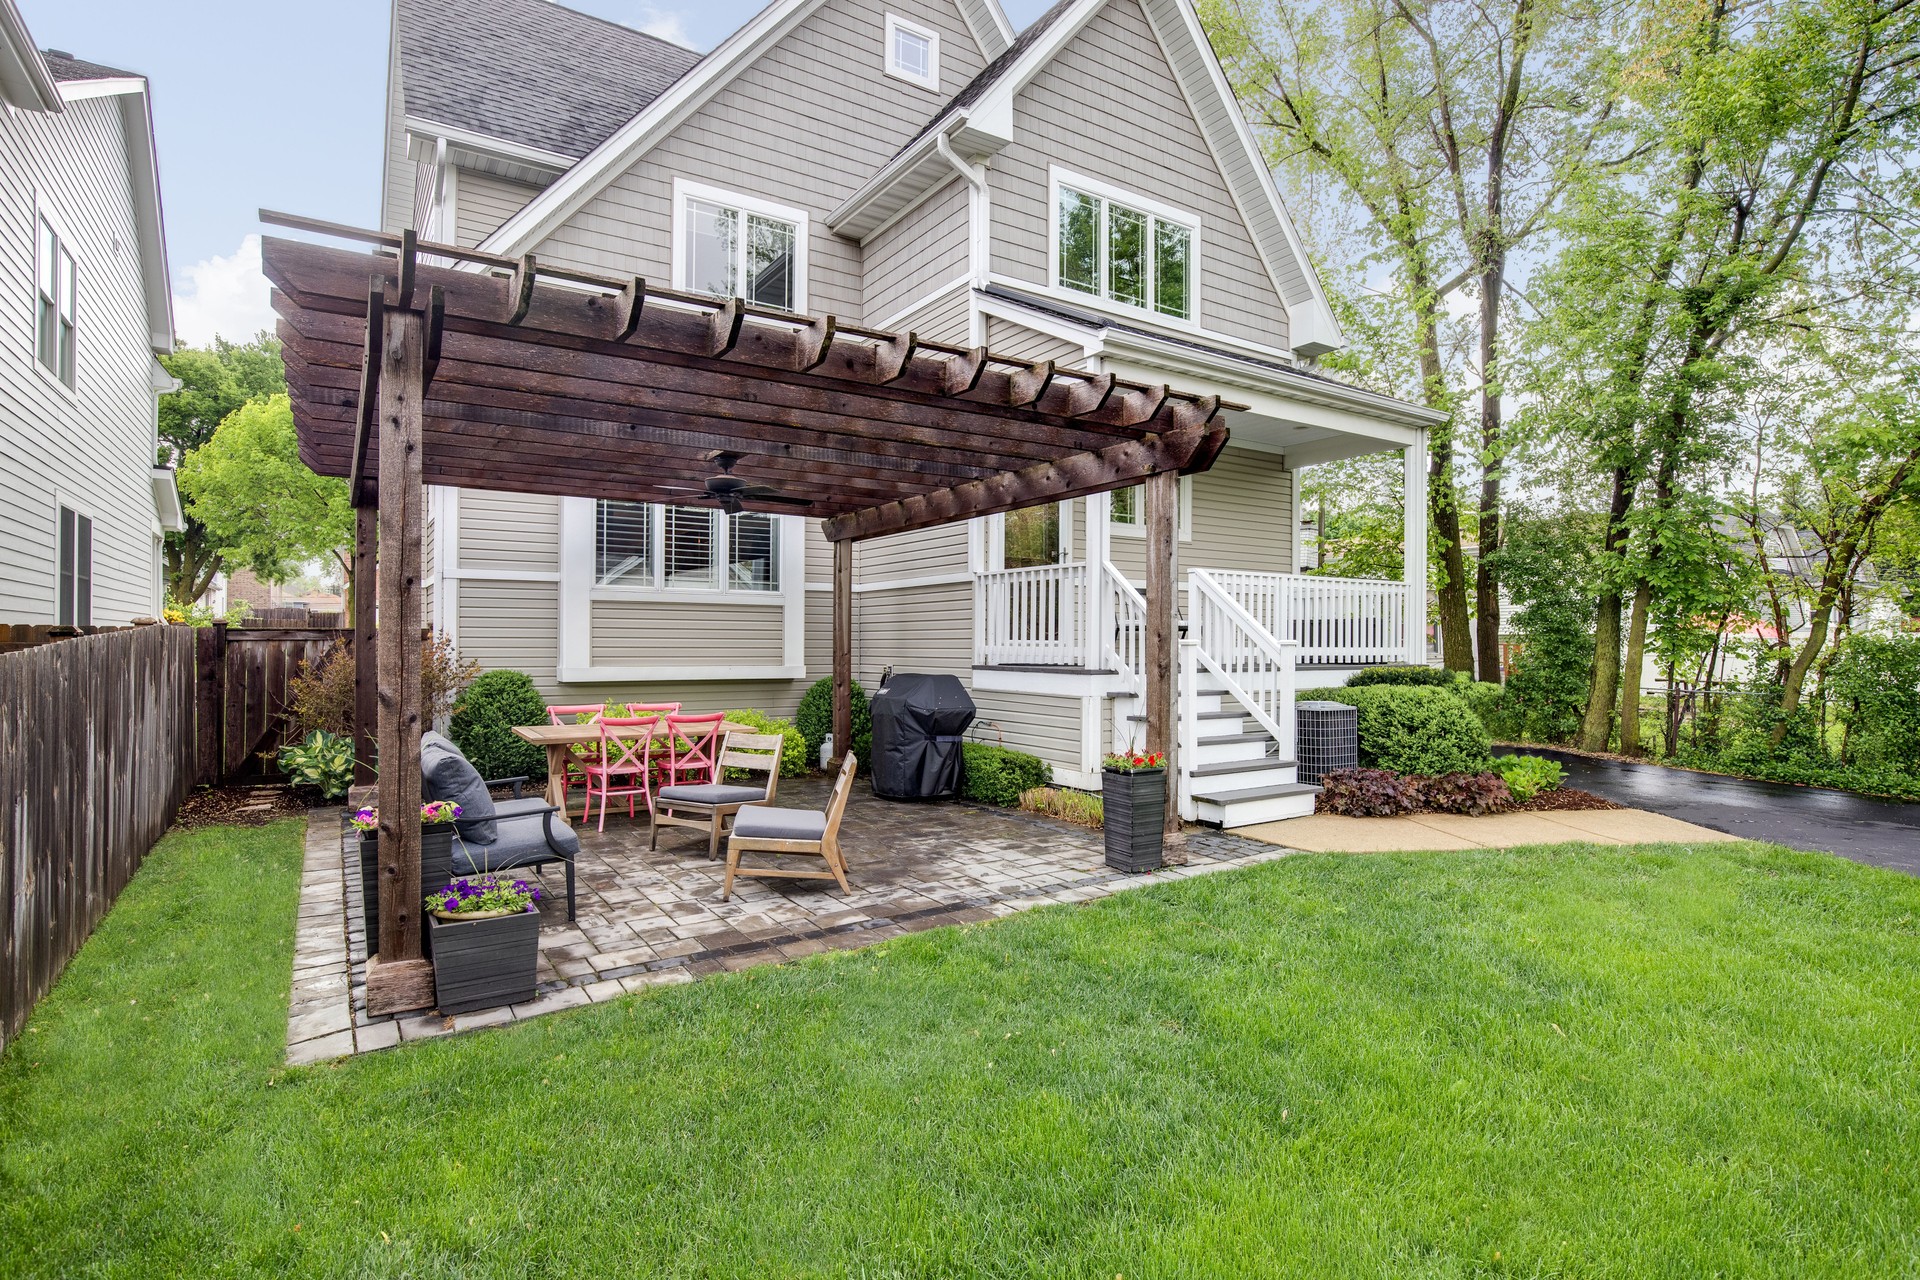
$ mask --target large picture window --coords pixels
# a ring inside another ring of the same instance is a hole
[[[1130,203],[1126,198],[1086,189],[1093,184],[1063,178],[1055,184],[1055,278],[1060,287],[1182,320],[1193,318],[1193,259],[1196,234],[1193,224],[1151,207],[1147,202]]]
[[[36,354],[40,364],[69,389],[75,386],[75,318],[77,295],[74,260],[66,244],[44,216],[37,218]]]
[[[726,194],[692,184],[677,184],[676,285],[682,289],[722,297],[739,297],[758,306],[801,312],[805,304],[805,216],[802,212]]]
[[[779,523],[774,517],[757,512],[726,516],[710,509],[604,500],[597,502],[595,521],[595,586],[678,591],[721,591],[775,593],[781,589],[779,569]]]

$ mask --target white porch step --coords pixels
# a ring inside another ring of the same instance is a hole
[[[1291,783],[1298,779],[1296,761],[1271,758],[1196,764],[1184,771],[1196,790],[1223,790]]]
[[[1198,738],[1197,763],[1203,765],[1233,762],[1264,761],[1275,739],[1263,731],[1222,733]]]
[[[1193,797],[1199,822],[1228,829],[1312,815],[1320,788],[1312,784],[1289,782],[1277,784],[1197,793]]]

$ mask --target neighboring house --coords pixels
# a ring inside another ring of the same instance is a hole
[[[176,386],[155,357],[172,349],[173,326],[148,88],[144,77],[35,48],[12,0],[0,4],[0,199],[0,449],[8,463],[0,472],[0,622],[114,626],[161,612],[161,536],[184,526],[171,470],[156,467],[157,396]]]
[[[1223,396],[1233,439],[1213,470],[1181,481],[1178,546],[1182,586],[1234,604],[1207,614],[1211,628],[1246,626],[1247,654],[1278,651],[1269,631],[1294,640],[1321,684],[1366,661],[1424,659],[1423,610],[1399,585],[1297,577],[1293,469],[1312,462],[1406,449],[1413,580],[1424,581],[1425,433],[1435,414],[1309,373],[1300,361],[1342,345],[1336,323],[1188,0],[1065,0],[1015,39],[995,0],[777,0],[707,56],[538,0],[398,0],[393,17],[383,213],[386,229],[716,294],[1019,357]],[[670,697],[702,710],[749,705],[784,714],[829,666],[829,546],[804,518],[466,490],[434,490],[426,556],[432,622],[485,665],[523,669],[556,701]],[[1097,786],[1100,754],[1139,735],[1143,502],[1132,490],[855,545],[855,676],[871,691],[887,668],[955,673],[968,682],[980,712],[973,736],[1040,754],[1068,784]],[[1191,705],[1201,729],[1184,790],[1197,817],[1233,823],[1297,814],[1312,798],[1292,783],[1291,700],[1273,701],[1277,670],[1221,653]]]
[[[255,613],[267,610],[302,610],[310,613],[343,614],[344,598],[341,593],[312,585],[310,581],[283,584],[264,581],[248,569],[240,569],[231,574],[220,574],[203,599],[212,609],[216,616],[227,613],[234,604],[242,604]]]

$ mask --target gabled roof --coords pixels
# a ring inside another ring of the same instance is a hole
[[[0,0],[0,101],[24,111],[56,113],[62,110],[63,103],[44,59],[37,49],[14,0]]]
[[[575,159],[589,153],[702,60],[697,51],[543,0],[397,0],[395,26],[407,115]]]
[[[1269,169],[1228,85],[1191,0],[1139,0],[1289,316],[1290,334],[1297,355],[1314,355],[1345,344],[1316,273],[1275,188]],[[935,152],[942,137],[962,156],[990,155],[1012,139],[1012,98],[1077,36],[1108,0],[1061,0],[949,102],[917,136],[827,220],[833,231],[863,239],[897,218],[952,176],[947,161]]]
[[[145,79],[138,73],[109,67],[81,59],[63,51],[48,49],[44,53],[46,64],[53,79],[61,83],[71,83],[112,80]]]

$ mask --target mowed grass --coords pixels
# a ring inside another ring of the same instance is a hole
[[[0,1066],[0,1275],[13,1276],[1182,1276],[1894,1276],[1920,1271],[1919,882],[1820,856],[1751,845],[1296,857],[1266,866],[655,992],[627,1001],[307,1069],[281,1066],[300,831],[288,825],[172,835],[156,852]]]

